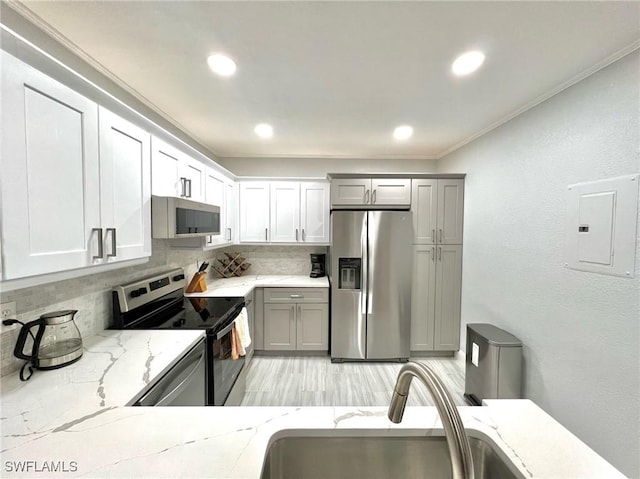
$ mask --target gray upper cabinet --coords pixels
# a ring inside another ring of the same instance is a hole
[[[369,199],[371,186],[371,179],[355,178],[347,179],[333,179],[331,182],[331,203],[333,207],[338,206],[350,206],[365,205],[369,203]]]
[[[462,244],[463,238],[463,214],[464,180],[460,179],[413,179],[412,184],[412,194],[411,209],[413,213],[414,233],[413,244]]]
[[[379,207],[408,207],[411,202],[411,179],[384,178],[336,178],[331,180],[331,203],[333,208],[347,208],[360,207],[373,209]]]
[[[436,244],[437,216],[437,179],[414,179],[412,182],[412,203],[411,207],[413,220],[414,232],[413,244]]]

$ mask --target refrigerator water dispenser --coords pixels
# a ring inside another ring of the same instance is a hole
[[[339,289],[344,289],[357,290],[361,289],[361,264],[362,262],[361,258],[338,258],[339,266]]]

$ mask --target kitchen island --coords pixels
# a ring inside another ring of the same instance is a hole
[[[65,368],[52,371],[36,371],[29,382],[20,382],[16,374],[3,378],[1,395],[2,477],[166,477],[259,478],[267,446],[275,438],[292,433],[331,434],[392,436],[397,435],[443,435],[442,427],[434,407],[408,407],[402,424],[393,424],[386,418],[386,408],[330,407],[279,408],[267,407],[197,407],[147,408],[126,406],[203,337],[200,331],[106,331],[85,339],[85,351],[82,360]],[[504,457],[508,458],[522,477],[566,478],[571,477],[624,477],[602,458],[529,400],[491,400],[482,407],[463,407],[459,409],[469,433],[494,443]]]

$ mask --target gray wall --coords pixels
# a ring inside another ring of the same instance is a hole
[[[437,171],[437,160],[398,159],[394,160],[374,159],[305,158],[301,159],[285,158],[219,158],[215,160],[224,167],[235,174],[241,176],[279,177],[283,176],[296,177],[324,177],[329,173],[384,173],[391,172],[414,173],[433,173]]]
[[[628,279],[565,269],[562,262],[565,250],[566,192],[569,184],[615,177],[639,172],[639,112],[640,100],[639,55],[636,51],[443,159],[438,163],[441,171],[466,173],[462,303],[463,343],[467,323],[490,322],[517,335],[524,343],[524,395],[531,399],[630,477],[639,477],[640,423],[640,303],[640,252],[636,251],[636,279]]]

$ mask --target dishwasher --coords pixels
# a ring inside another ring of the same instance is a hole
[[[138,400],[132,406],[205,406],[207,401],[206,378],[206,357],[205,340],[203,339],[187,353]]]

